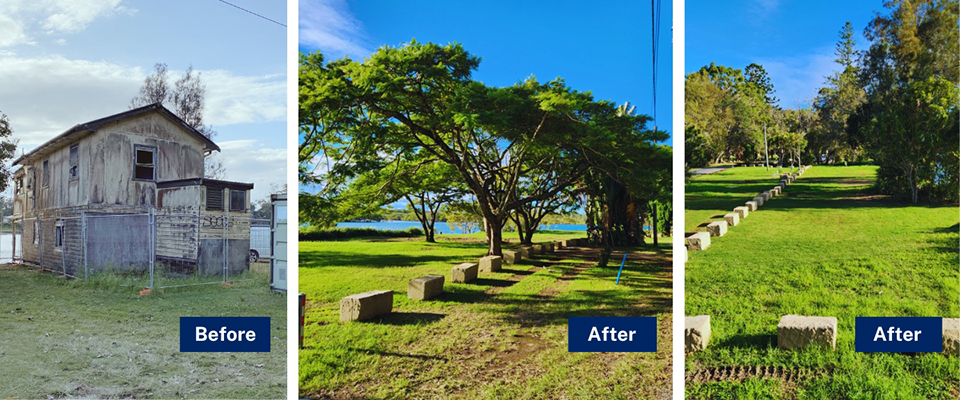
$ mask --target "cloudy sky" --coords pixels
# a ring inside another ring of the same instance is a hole
[[[839,33],[847,21],[851,22],[859,50],[870,46],[863,36],[863,30],[874,15],[874,11],[886,13],[882,0],[850,0],[841,2],[821,0],[744,0],[729,2],[721,2],[702,0],[686,0],[685,5],[685,61],[684,72],[691,73],[712,62],[741,70],[751,63],[762,64],[773,84],[781,107],[788,108],[806,107],[828,76],[838,69],[834,54],[835,46],[839,39]]]
[[[205,120],[217,133],[213,140],[220,146],[228,180],[254,183],[253,200],[268,196],[270,187],[284,183],[286,175],[286,28],[216,0],[129,1],[125,0],[2,0],[0,4],[0,112],[6,114],[23,151],[28,151],[77,124],[127,110],[143,81],[158,62],[166,63],[170,71],[179,74],[192,65],[206,85]],[[286,1],[229,0],[233,4],[280,23],[286,24]]]

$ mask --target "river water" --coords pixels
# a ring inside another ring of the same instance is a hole
[[[342,222],[337,225],[338,228],[372,228],[380,230],[405,230],[411,228],[423,229],[421,225],[418,221],[381,221],[379,222]],[[556,224],[554,225],[541,225],[541,230],[585,231],[586,231],[586,225],[570,224]],[[465,233],[460,229],[454,229],[445,222],[438,222],[434,225],[438,234],[456,234]],[[478,228],[475,227],[471,233],[478,232]]]

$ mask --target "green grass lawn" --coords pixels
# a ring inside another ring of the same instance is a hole
[[[443,235],[435,244],[416,239],[360,240],[300,243],[300,288],[308,297],[304,349],[300,351],[299,376],[301,396],[327,398],[543,398],[669,398],[671,391],[671,291],[670,238],[660,239],[660,251],[650,248],[623,249],[613,254],[610,268],[596,268],[596,249],[577,251],[566,249],[517,264],[506,264],[501,272],[480,274],[479,279],[465,284],[450,284],[450,269],[457,264],[476,260],[487,252],[480,234],[468,235]],[[657,316],[659,329],[657,353],[567,353],[566,321],[571,316]],[[394,290],[394,313],[368,322],[339,323],[339,298],[377,288]],[[418,302],[406,299],[407,280],[432,273],[445,275],[444,293],[431,301]],[[551,233],[534,236],[534,243],[584,235],[580,233]],[[624,249],[631,252],[619,286],[613,285]]]
[[[775,366],[812,374],[810,378],[786,380],[758,379],[687,382],[687,398],[826,398],[955,399],[960,397],[960,358],[933,354],[855,353],[854,326],[856,316],[911,316],[960,317],[960,271],[958,267],[958,208],[954,206],[917,206],[899,203],[873,193],[876,167],[837,167],[815,166],[785,189],[784,196],[771,199],[722,237],[714,238],[708,250],[690,254],[685,273],[686,316],[710,314],[712,334],[709,348],[686,356],[688,374],[712,367],[749,366]],[[745,202],[756,193],[777,184],[762,168],[735,168],[689,180],[687,185],[685,223],[688,232]],[[781,316],[788,314],[838,317],[837,350],[783,351],[776,349],[776,326]]]
[[[54,274],[4,264],[0,268],[0,398],[284,398],[286,394],[286,295],[270,292],[267,275],[252,273],[250,279],[230,286],[211,285],[163,290],[142,297],[138,293],[139,287],[122,287],[115,285],[116,280],[66,280]],[[271,318],[271,351],[267,353],[179,353],[179,320],[181,316],[267,316]]]

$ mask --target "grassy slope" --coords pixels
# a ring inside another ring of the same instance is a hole
[[[720,238],[715,238],[708,251],[692,254],[686,266],[686,315],[711,314],[712,332],[711,347],[687,357],[687,369],[728,365],[833,368],[834,372],[812,380],[789,384],[772,381],[749,380],[740,385],[729,382],[687,385],[687,396],[716,398],[769,395],[806,398],[957,398],[960,360],[936,354],[907,355],[854,352],[854,322],[856,316],[959,316],[958,209],[954,207],[909,206],[871,195],[870,188],[875,177],[874,167],[813,167],[785,190],[786,196],[774,198]],[[839,325],[837,351],[784,352],[776,349],[776,322],[785,314],[837,316]],[[692,180],[688,185],[687,228],[698,225],[696,220],[733,207],[717,195],[717,187],[736,181],[748,181],[760,168],[739,168]]]
[[[20,267],[0,266],[0,388],[0,398],[88,397],[93,398],[282,398],[286,396],[286,308],[284,295],[271,292],[263,276],[225,288],[218,285],[173,289],[141,297],[134,288],[98,287],[78,281],[68,281],[53,275]],[[180,316],[270,316],[273,334],[270,353],[179,353],[179,320]]]
[[[475,260],[485,254],[485,244],[479,242],[480,236],[446,235],[437,243],[404,240],[376,241],[305,242],[300,244],[300,288],[309,298],[306,332],[306,348],[300,352],[300,392],[305,396],[396,398],[423,397],[498,398],[556,398],[569,397],[636,398],[670,393],[670,267],[657,261],[628,261],[620,285],[615,287],[616,267],[573,270],[586,262],[574,259],[559,262],[560,255],[544,256],[515,265],[506,265],[502,272],[481,275],[479,280],[465,284],[449,283],[450,268],[457,263]],[[657,316],[660,327],[659,353],[568,353],[566,347],[566,318],[570,316]],[[373,322],[339,323],[338,305],[340,297],[373,289],[394,289],[394,314]],[[445,275],[444,295],[425,303],[406,299],[407,280],[430,273]],[[537,235],[536,242],[580,235]],[[668,238],[659,245],[668,252],[671,244]]]

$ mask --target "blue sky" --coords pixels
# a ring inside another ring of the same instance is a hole
[[[862,0],[830,1],[750,0],[722,2],[697,0],[686,0],[685,5],[685,73],[693,72],[712,62],[741,70],[751,63],[758,63],[764,67],[771,79],[782,107],[797,108],[806,105],[823,84],[825,77],[837,70],[834,52],[840,31],[847,21],[851,22],[859,50],[870,46],[863,36],[863,30],[874,15],[874,10],[886,14],[881,0],[866,1]]]
[[[609,2],[598,4],[575,1],[492,1],[470,2],[428,1],[378,1],[346,2],[342,0],[301,0],[300,5],[299,45],[301,52],[323,51],[328,60],[349,56],[357,60],[365,58],[382,45],[396,46],[415,38],[419,41],[441,43],[460,42],[468,52],[483,58],[473,78],[493,86],[509,86],[532,75],[542,82],[562,77],[570,87],[582,91],[591,91],[597,100],[611,100],[619,104],[629,101],[638,113],[653,116],[651,12],[649,2]],[[671,104],[672,14],[670,1],[664,1],[660,25],[656,124],[660,130],[670,131],[672,112]]]
[[[7,115],[22,150],[28,151],[77,124],[127,110],[132,99],[156,62],[166,63],[170,71],[179,74],[191,66],[200,73],[207,90],[205,120],[218,132],[214,139],[223,150],[221,154],[226,170],[226,179],[254,183],[253,200],[267,197],[271,185],[286,183],[286,28],[214,0],[131,1],[127,0],[2,0],[0,4],[0,111]],[[280,22],[286,23],[286,2],[266,0],[229,0],[234,4]]]

